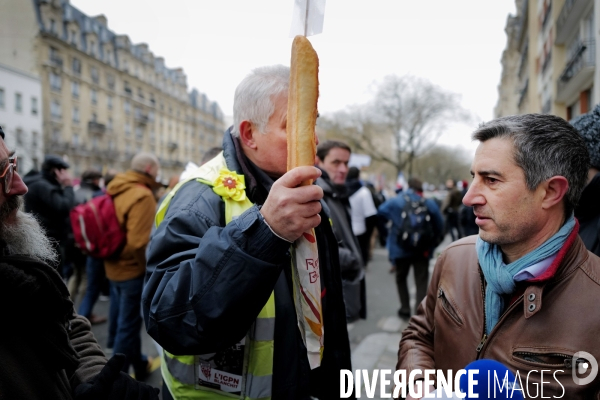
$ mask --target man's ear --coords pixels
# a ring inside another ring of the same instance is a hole
[[[546,181],[544,184],[545,186],[545,190],[544,197],[542,201],[542,208],[548,209],[561,202],[566,194],[569,188],[569,184],[566,178],[562,176],[554,176]]]
[[[256,149],[256,144],[254,138],[255,134],[259,133],[254,126],[250,121],[245,120],[240,123],[239,131],[240,133],[240,139],[243,144],[248,147],[252,149]]]

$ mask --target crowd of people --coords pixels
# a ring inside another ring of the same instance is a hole
[[[447,197],[440,203],[424,194],[422,181],[412,176],[395,197],[384,198],[349,165],[352,148],[342,141],[317,139],[316,164],[287,170],[286,118],[290,71],[286,66],[257,67],[236,87],[232,127],[225,131],[222,148],[211,149],[200,163],[170,181],[166,192],[157,179],[161,167],[157,156],[146,152],[135,155],[127,172],[86,170],[76,186],[67,161],[56,155],[46,156],[40,171],[30,171],[21,178],[16,155],[0,140],[0,294],[5,327],[0,333],[0,398],[55,399],[157,399],[159,390],[145,384],[150,359],[141,352],[141,325],[161,348],[162,399],[331,399],[340,397],[340,370],[352,370],[347,324],[368,316],[366,271],[376,236],[386,248],[395,275],[399,299],[398,316],[408,323],[399,344],[397,368],[408,372],[427,369],[458,370],[480,357],[498,360],[512,370],[528,371],[528,379],[543,385],[542,366],[555,369],[580,350],[600,360],[600,348],[596,345],[600,316],[595,300],[600,293],[600,107],[570,123],[556,116],[531,114],[500,118],[480,126],[472,135],[479,144],[471,167],[472,183],[447,180]],[[123,237],[121,246],[109,256],[100,257],[77,239],[84,222],[73,218],[73,209],[107,195]],[[590,399],[600,395],[599,379],[581,387],[565,374],[556,376],[557,385],[545,386],[546,393],[560,394],[560,386],[571,399]],[[91,332],[91,324],[106,324],[112,357],[109,361]],[[103,291],[110,296],[109,316],[93,314],[94,304]],[[416,307],[411,308],[407,278],[412,267],[415,279]],[[446,235],[454,242],[435,252]],[[433,276],[429,277],[429,264],[437,254]]]

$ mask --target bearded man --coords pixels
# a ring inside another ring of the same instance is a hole
[[[31,215],[21,211],[27,188],[18,173],[18,160],[16,155],[8,150],[4,142],[5,134],[0,127],[0,255],[0,318],[2,325],[0,337],[0,396],[4,399],[158,399],[157,389],[137,382],[127,375],[119,372],[125,356],[117,355],[108,362],[91,331],[89,321],[75,314],[68,290],[57,271],[52,266],[58,257],[50,241],[36,219]]]

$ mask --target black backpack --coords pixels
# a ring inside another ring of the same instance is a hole
[[[405,204],[401,214],[403,221],[397,240],[400,247],[408,251],[412,251],[425,252],[436,245],[436,236],[433,227],[429,211],[425,203],[425,199],[421,197],[418,201],[413,201],[408,195],[404,195]]]

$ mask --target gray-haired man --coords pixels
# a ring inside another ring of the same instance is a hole
[[[542,386],[545,395],[573,399],[597,398],[600,392],[599,378],[583,385],[572,377],[571,368],[582,363],[593,365],[594,359],[600,359],[600,348],[597,344],[600,330],[600,309],[597,305],[600,297],[600,259],[587,251],[578,235],[578,224],[572,214],[586,182],[590,158],[583,140],[574,128],[561,118],[548,115],[529,114],[502,118],[486,123],[473,133],[473,139],[480,141],[472,166],[473,182],[463,200],[464,204],[474,208],[480,235],[455,242],[442,253],[437,262],[428,293],[402,337],[397,368],[409,371],[416,369],[437,369],[457,371],[473,360],[485,358],[498,360],[522,378],[521,387],[530,396]]]

